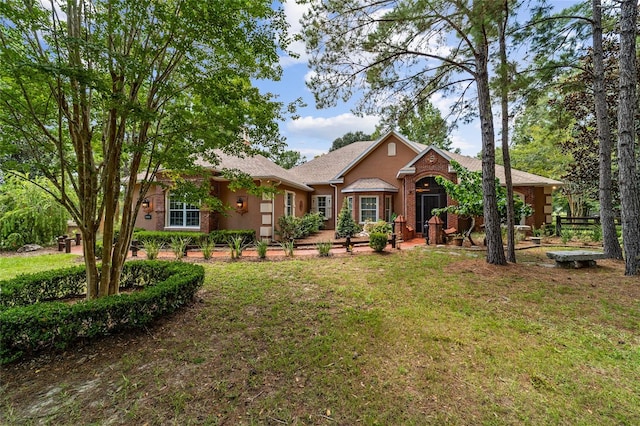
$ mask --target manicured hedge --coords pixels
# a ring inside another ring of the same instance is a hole
[[[120,288],[141,287],[140,291],[71,304],[67,304],[59,301],[37,303],[23,306],[16,302],[9,308],[4,308],[0,313],[0,364],[14,361],[29,353],[33,353],[49,348],[66,348],[79,339],[107,335],[117,331],[144,326],[156,318],[172,312],[191,301],[204,279],[204,269],[199,265],[177,262],[139,261],[126,263]],[[29,276],[21,276],[22,290],[17,290],[19,285],[13,286],[14,294],[18,294],[26,288],[35,288],[38,283],[45,285],[51,282],[59,282],[49,277],[48,281],[38,281],[34,278],[34,283],[25,284]],[[75,276],[79,278],[75,270],[68,269],[57,272],[66,277]],[[41,292],[48,295],[54,292]]]
[[[208,234],[200,232],[176,231],[134,231],[133,239],[140,241],[152,241],[165,246],[170,246],[172,239],[184,238],[189,238],[192,245],[199,245],[207,239],[215,244],[226,245],[231,237],[239,236],[243,237],[245,244],[250,244],[255,242],[255,230],[216,230]]]

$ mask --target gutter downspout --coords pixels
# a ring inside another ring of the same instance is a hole
[[[334,188],[334,200],[335,200],[332,206],[333,211],[334,215],[334,231],[337,232],[338,213],[339,213],[337,209],[337,186],[333,184],[330,183],[330,186]]]

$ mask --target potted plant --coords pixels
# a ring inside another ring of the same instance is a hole
[[[464,238],[465,238],[463,234],[459,233],[456,233],[453,238],[452,240],[455,246],[462,246],[463,244]]]

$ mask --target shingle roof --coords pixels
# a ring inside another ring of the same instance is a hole
[[[340,178],[342,173],[354,166],[358,159],[362,156],[376,144],[388,136],[386,135],[376,141],[356,142],[339,149],[317,157],[310,161],[294,168],[289,171],[300,181],[308,185],[321,184],[326,184],[335,179]],[[454,160],[470,171],[482,171],[482,161],[479,159],[451,152],[409,141],[401,135],[394,133],[400,139],[420,152],[403,170],[411,169],[414,163],[426,154],[429,150],[433,149],[450,160]],[[562,185],[562,182],[552,179],[518,170],[512,168],[512,178],[514,186],[539,186]],[[504,167],[496,164],[496,176],[503,185],[505,182]]]
[[[317,184],[326,184],[351,163],[356,158],[372,145],[376,142],[374,141],[362,141],[352,143],[346,146],[319,156],[310,161],[305,163],[290,170],[293,175],[297,177],[299,181],[303,182],[308,185]]]
[[[367,191],[376,192],[398,192],[398,188],[391,184],[381,179],[377,178],[362,178],[357,180],[343,189],[342,190],[343,193],[350,192],[363,192]]]
[[[224,153],[216,149],[215,153],[219,159],[219,163],[214,165],[203,160],[195,161],[198,165],[220,171],[223,169],[237,169],[257,179],[267,179],[280,181],[294,187],[308,191],[314,191],[288,170],[283,168],[261,155],[249,156],[242,158]]]
[[[529,173],[512,168],[512,181],[514,186],[537,186],[548,185],[554,186],[562,185],[562,182],[552,179]],[[453,160],[457,162],[470,171],[482,171],[482,160],[472,157],[464,156],[459,154],[446,151],[443,151]],[[499,180],[501,184],[505,185],[505,170],[503,165],[496,165],[496,176]]]

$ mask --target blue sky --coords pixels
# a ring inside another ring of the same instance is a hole
[[[308,160],[329,150],[332,141],[350,131],[354,132],[359,130],[372,134],[378,122],[378,118],[373,116],[357,117],[350,112],[357,99],[353,99],[348,103],[339,102],[336,107],[324,109],[316,109],[312,92],[305,86],[305,80],[309,72],[303,45],[296,42],[291,48],[301,56],[297,59],[286,57],[281,59],[284,73],[280,82],[263,81],[257,82],[257,86],[264,92],[271,92],[278,95],[281,102],[289,103],[300,97],[307,106],[298,110],[299,119],[295,120],[289,119],[280,124],[281,134],[287,138],[288,149],[300,151]],[[481,139],[478,121],[459,127],[451,134],[454,148],[459,148],[464,155],[476,156],[481,151]],[[296,4],[294,0],[289,0],[283,5],[293,34],[300,30],[300,20],[306,7]],[[448,107],[448,100],[437,96],[431,99],[445,114]],[[574,0],[550,2],[557,8],[561,9],[577,2]],[[494,114],[498,120],[498,114],[494,108]]]

